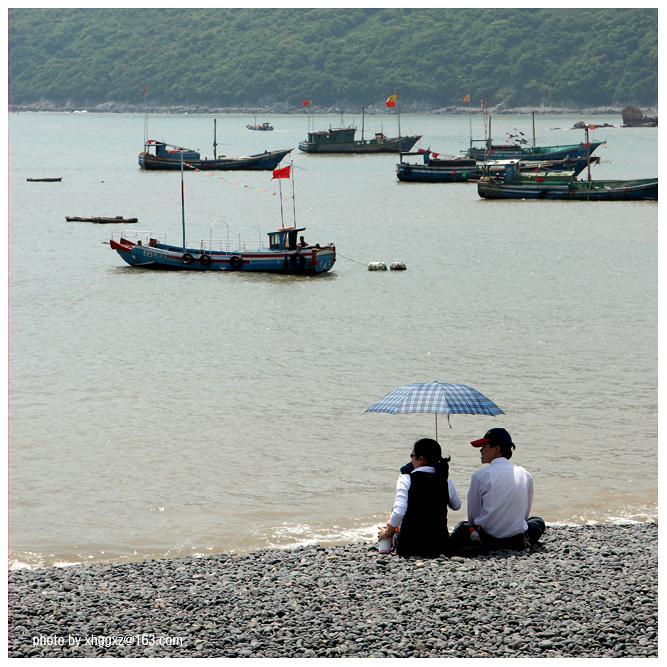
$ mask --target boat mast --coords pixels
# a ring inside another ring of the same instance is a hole
[[[292,189],[293,211],[293,225],[296,230],[296,222],[295,203],[294,180],[293,161],[290,161],[290,174]]]
[[[397,110],[398,128],[399,145],[401,145],[400,139],[401,139],[400,118],[400,99],[398,95],[399,90],[397,88],[397,98],[398,106]]]
[[[214,160],[218,159],[217,158],[217,119],[214,119],[214,139],[213,146],[214,156]]]
[[[585,133],[587,153],[588,180],[590,183],[591,179],[591,173],[590,154],[589,131],[589,126],[588,123],[585,127]]]
[[[279,191],[281,210],[281,228],[285,228],[284,219],[283,203],[282,190],[282,178],[278,177],[279,183]],[[286,238],[286,236],[283,237]]]
[[[181,185],[182,207],[182,224],[183,246],[183,252],[186,253],[186,245],[185,224],[184,201],[184,189],[183,174],[184,170],[183,157],[183,151],[181,148],[180,158],[181,156]]]
[[[364,129],[365,111],[365,107],[362,106],[362,128],[361,139],[363,142],[364,138]]]
[[[533,147],[534,149],[536,145],[535,126],[535,113],[533,110],[532,115],[533,135]]]
[[[145,110],[144,119],[144,143],[145,147],[148,137],[148,118],[147,111],[146,96],[147,84],[145,83],[143,87],[144,99],[144,112]]]

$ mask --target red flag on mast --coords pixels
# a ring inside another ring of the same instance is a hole
[[[273,173],[272,179],[281,179],[290,177],[290,165],[285,166],[285,167],[274,170]]]
[[[463,97],[463,103],[469,103],[470,101],[470,96],[471,95],[467,94]]]
[[[305,99],[307,100],[302,101],[302,106],[310,106],[311,102],[311,100],[309,99]]]
[[[386,102],[386,106],[389,107],[395,107],[396,105],[397,93],[394,93],[387,98]]]

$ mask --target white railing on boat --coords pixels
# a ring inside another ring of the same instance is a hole
[[[224,239],[211,239],[201,240],[199,244],[200,252],[238,252],[260,250],[265,249],[265,244],[261,242],[261,245],[249,244],[245,241],[239,238],[238,240]],[[132,230],[124,230],[120,232],[113,232],[111,237],[114,241],[119,242],[121,238],[136,244],[140,241],[144,245],[149,245],[152,239],[161,244],[166,244],[166,233],[160,232]],[[171,243],[172,246],[178,246],[181,244],[175,243]]]
[[[149,244],[150,239],[154,239],[160,243],[166,243],[166,234],[161,232],[130,230],[124,230],[120,232],[113,232],[111,237],[113,240],[118,242],[122,238],[135,243],[140,240],[145,245]]]

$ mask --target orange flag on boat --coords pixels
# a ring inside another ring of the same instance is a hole
[[[468,94],[463,97],[463,103],[469,103],[470,101],[470,95]]]
[[[387,98],[386,102],[386,106],[391,107],[395,107],[396,103],[397,95],[397,93],[394,93]]]
[[[311,100],[309,99],[307,99],[302,102],[302,106],[310,106],[311,102]]]
[[[285,167],[274,170],[273,173],[272,179],[281,179],[290,177],[290,165],[285,166]]]

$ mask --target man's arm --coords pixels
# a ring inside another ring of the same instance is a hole
[[[473,475],[471,478],[470,486],[467,498],[468,521],[474,525],[476,517],[478,516],[482,506],[481,499],[481,489],[479,479]]]

